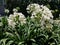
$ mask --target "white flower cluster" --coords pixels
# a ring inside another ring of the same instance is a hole
[[[33,3],[35,4],[29,4],[27,7],[27,13],[30,13],[31,15],[32,20],[33,18],[41,16],[40,17],[42,18],[40,20],[41,22],[42,27],[45,23],[46,26],[46,23],[47,19],[49,23],[53,23],[52,19],[53,21],[53,16],[51,12],[51,10],[48,10],[50,9],[45,6],[37,4]]]
[[[14,12],[12,15],[11,13],[8,19],[8,25],[13,27],[14,28],[16,24],[17,22],[18,24],[18,21],[22,24],[26,23],[26,19],[24,15],[22,13],[18,13]]]
[[[48,10],[50,9],[45,6],[37,4],[33,3],[35,4],[31,4],[27,6],[27,11],[29,14],[30,12],[32,16],[30,17],[32,18],[37,17],[37,14],[41,14],[44,19],[48,19],[53,18],[51,11],[52,10]]]
[[[36,14],[40,12],[41,12],[40,7],[40,6],[41,5],[37,4],[33,3],[35,4],[31,4],[26,7],[28,8],[26,8],[28,13],[31,13],[32,16],[30,17],[32,18],[36,17]]]
[[[5,9],[5,13],[9,13],[9,10],[7,9]]]
[[[17,12],[19,11],[15,8],[14,7],[13,12]]]

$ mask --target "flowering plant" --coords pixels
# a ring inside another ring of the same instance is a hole
[[[41,5],[41,6],[38,4],[29,4],[31,5],[27,6],[27,12],[31,14],[31,17],[28,16],[27,19],[22,13],[18,13],[17,11],[14,11],[12,15],[11,13],[9,17],[3,17],[0,19],[0,23],[2,23],[2,25],[0,27],[0,37],[1,35],[0,40],[0,45],[60,45],[60,36],[59,38],[60,34],[59,35],[60,31],[60,27],[59,29],[60,26],[57,26],[60,24],[55,24],[53,21],[53,17],[51,11],[52,10],[50,10],[45,6]]]
[[[20,22],[23,26],[23,23],[26,23],[26,19],[24,15],[21,13],[14,12],[14,14],[10,14],[9,18],[8,19],[8,25],[13,26],[11,27],[15,27],[16,24]]]
[[[26,9],[27,9],[27,12],[30,13],[31,13],[31,17],[32,19],[35,18],[39,18],[40,22],[41,20],[41,25],[44,26],[44,24],[47,28],[47,25],[51,25],[51,24],[47,24],[46,22],[51,23],[53,23],[53,16],[51,10],[48,10],[50,9],[45,6],[37,4],[33,3],[35,4],[29,4]],[[53,26],[49,26],[51,27]]]

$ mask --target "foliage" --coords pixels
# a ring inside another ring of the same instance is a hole
[[[5,26],[3,25],[3,26],[0,26],[0,45],[59,45],[60,44],[60,34],[59,33],[60,33],[60,27],[59,24],[56,24],[56,23],[53,24],[53,29],[50,30],[50,29],[47,29],[45,28],[45,29],[41,29],[41,25],[40,25],[40,22],[34,19],[32,20],[29,17],[27,18],[27,23],[23,25],[22,25],[20,23],[16,25],[16,27],[15,28],[9,27],[5,25]],[[6,18],[2,18],[2,21],[6,21]],[[3,23],[4,24],[4,22]],[[34,21],[33,21],[34,20]],[[7,22],[6,22],[7,23]]]

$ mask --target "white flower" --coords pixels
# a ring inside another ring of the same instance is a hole
[[[36,16],[34,15],[32,15],[31,18],[32,19]]]
[[[22,23],[20,24],[26,23],[26,19],[24,15],[22,13],[18,13],[20,22]]]
[[[9,13],[9,10],[7,9],[5,9],[5,13]]]
[[[16,13],[15,11],[14,16],[14,17],[19,16],[19,20],[25,20],[26,19],[24,15],[21,13]]]
[[[50,20],[50,17],[43,15],[44,20]]]
[[[43,5],[40,5],[40,8],[43,8]]]
[[[14,8],[13,11],[14,12],[18,12],[18,10]]]
[[[33,16],[35,17],[39,12],[41,15],[43,14],[47,16],[48,18],[50,18],[48,17],[53,18],[51,11],[45,6],[37,4],[33,3],[35,4],[31,4],[27,6],[27,11],[29,14],[30,12],[32,16],[30,17],[34,17]]]
[[[27,7],[27,13],[30,13],[31,15],[31,17],[32,19],[39,16],[41,17],[40,22],[41,20],[41,24],[44,28],[44,25],[46,25],[46,21],[45,23],[46,19],[49,23],[53,23],[53,16],[51,12],[51,10],[48,10],[50,9],[45,6],[37,4],[33,3],[35,4],[29,4]]]
[[[9,17],[9,19],[13,20],[14,18],[13,14],[10,14]]]
[[[38,4],[34,4],[36,3],[28,5],[26,9],[28,13],[29,11],[30,13],[38,9],[40,9],[40,5]]]
[[[48,10],[50,9],[45,6],[42,8],[47,11]]]
[[[13,20],[8,19],[8,25],[14,28],[16,24]]]
[[[8,25],[14,27],[15,27],[16,23],[18,23],[19,20],[21,24],[22,24],[26,23],[26,19],[24,15],[21,13],[14,12],[12,15],[11,13],[8,19]],[[17,16],[18,18],[19,19],[16,18]]]

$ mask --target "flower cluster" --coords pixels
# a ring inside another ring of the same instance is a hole
[[[32,17],[33,16],[36,16],[38,13],[42,15],[42,17],[45,17],[43,18],[48,19],[53,18],[51,11],[52,10],[48,10],[50,9],[45,6],[37,4],[33,3],[35,4],[31,4],[26,7],[28,8],[26,8],[28,13],[31,13]],[[33,18],[34,18],[35,17],[33,17]]]
[[[31,4],[26,7],[28,8],[26,8],[28,13],[31,13],[32,16],[30,17],[32,18],[36,17],[37,13],[41,12],[42,9],[40,9],[40,5],[38,4],[34,4],[36,3],[32,4]]]
[[[8,19],[8,25],[14,27],[15,27],[16,23],[20,23],[19,22],[22,24],[26,23],[26,19],[24,15],[22,13],[18,13],[14,12],[12,15],[11,13]]]
[[[17,12],[19,11],[15,8],[14,7],[13,12]]]
[[[51,12],[51,10],[49,10],[49,8],[45,6],[37,4],[33,3],[35,4],[29,4],[26,9],[27,9],[27,12],[31,14],[31,18],[33,19],[34,18],[38,18],[37,21],[39,18],[40,23],[41,21],[41,26],[49,27],[53,27],[52,26],[48,26],[52,23],[53,23],[53,16]],[[13,11],[14,13],[9,16],[8,20],[8,24],[12,26],[13,27],[15,27],[16,23],[20,22],[21,24],[26,23],[26,19],[24,15],[22,13],[18,13],[18,10],[14,8]]]
[[[9,13],[9,10],[7,9],[5,9],[5,13]]]
[[[53,21],[53,16],[51,12],[51,10],[49,10],[49,8],[45,6],[37,4],[33,3],[35,4],[29,4],[27,7],[27,13],[30,13],[31,14],[31,18],[39,17],[40,16],[41,25],[43,26],[45,24],[46,25],[47,20],[48,22],[49,23],[53,23],[52,19]]]

